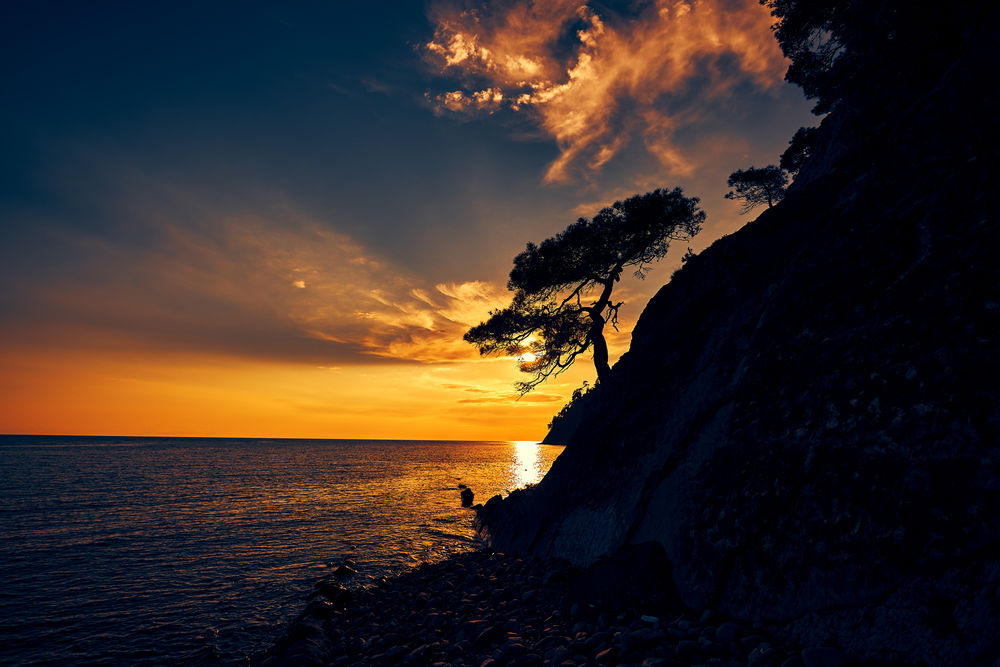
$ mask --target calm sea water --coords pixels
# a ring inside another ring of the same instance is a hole
[[[285,623],[304,608],[304,599],[316,581],[347,557],[357,562],[361,575],[393,575],[419,563],[476,547],[471,511],[460,507],[458,483],[470,485],[479,502],[542,478],[562,447],[522,443],[0,436],[0,664],[239,664],[248,655],[267,646]]]

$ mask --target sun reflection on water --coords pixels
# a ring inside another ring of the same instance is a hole
[[[511,474],[515,488],[537,483],[544,474],[540,443],[535,441],[515,441],[511,443],[514,448],[514,457],[511,463]]]

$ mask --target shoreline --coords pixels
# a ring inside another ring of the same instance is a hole
[[[846,664],[840,650],[822,647],[806,648],[778,640],[776,628],[738,622],[709,610],[686,610],[664,583],[661,555],[651,547],[641,546],[585,569],[574,567],[563,561],[544,561],[492,552],[488,548],[417,566],[412,571],[352,591],[337,582],[336,574],[319,582],[304,609],[266,652],[251,657],[250,664],[261,667],[307,667],[313,665],[443,665],[482,667],[553,665],[720,665],[726,667],[814,667]]]

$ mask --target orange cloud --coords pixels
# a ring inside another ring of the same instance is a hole
[[[393,362],[444,362],[479,359],[474,347],[462,341],[463,333],[508,299],[504,287],[478,281],[432,284],[387,262],[349,236],[332,230],[329,224],[281,207],[266,214],[205,213],[211,226],[147,214],[148,226],[159,242],[142,249],[84,235],[65,239],[88,263],[86,275],[74,281],[40,281],[31,288],[30,308],[0,334],[0,341],[7,346],[102,350],[116,355],[149,353],[195,357],[238,357],[325,366]]]
[[[517,0],[477,9],[458,10],[452,3],[440,2],[429,13],[436,26],[433,39],[423,46],[426,58],[441,74],[461,80],[462,89],[426,96],[440,113],[494,112],[502,108],[529,114],[558,145],[561,153],[546,171],[545,182],[567,181],[575,171],[598,171],[637,136],[669,172],[689,176],[697,158],[682,154],[672,140],[678,129],[697,120],[697,113],[669,111],[671,97],[695,95],[686,107],[717,103],[738,84],[749,83],[763,90],[780,85],[787,64],[770,32],[771,16],[754,0],[656,0],[633,19],[600,13],[577,0]]]
[[[367,295],[370,300],[367,311],[352,314],[365,320],[365,332],[356,340],[370,355],[390,359],[426,362],[459,361],[478,358],[474,348],[462,340],[465,331],[486,317],[491,309],[501,307],[508,298],[504,290],[498,286],[478,281],[461,283],[438,284],[431,288],[406,288],[404,282],[391,292],[380,289],[369,290]],[[310,331],[317,336],[335,338],[341,325],[341,317],[327,317]]]
[[[507,296],[503,287],[479,281],[426,285],[419,278],[393,268],[346,235],[334,232],[318,222],[309,219],[275,220],[243,217],[227,225],[225,248],[209,263],[217,267],[223,253],[250,267],[255,267],[256,278],[261,284],[255,294],[273,294],[273,299],[264,299],[304,336],[345,346],[359,353],[356,361],[377,359],[416,362],[446,362],[478,358],[475,349],[462,340],[464,332],[487,316],[489,310],[502,306]],[[277,292],[272,286],[286,283],[288,277],[301,277],[291,283],[300,290]]]

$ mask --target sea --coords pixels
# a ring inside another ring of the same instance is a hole
[[[461,506],[460,483],[472,488],[477,503],[539,481],[563,448],[531,442],[479,442],[186,438],[0,436],[0,665],[151,665],[174,664],[238,665],[268,646],[303,608],[315,583],[349,558],[356,563],[352,585],[361,586],[452,554],[482,548],[472,526],[473,512]]]

